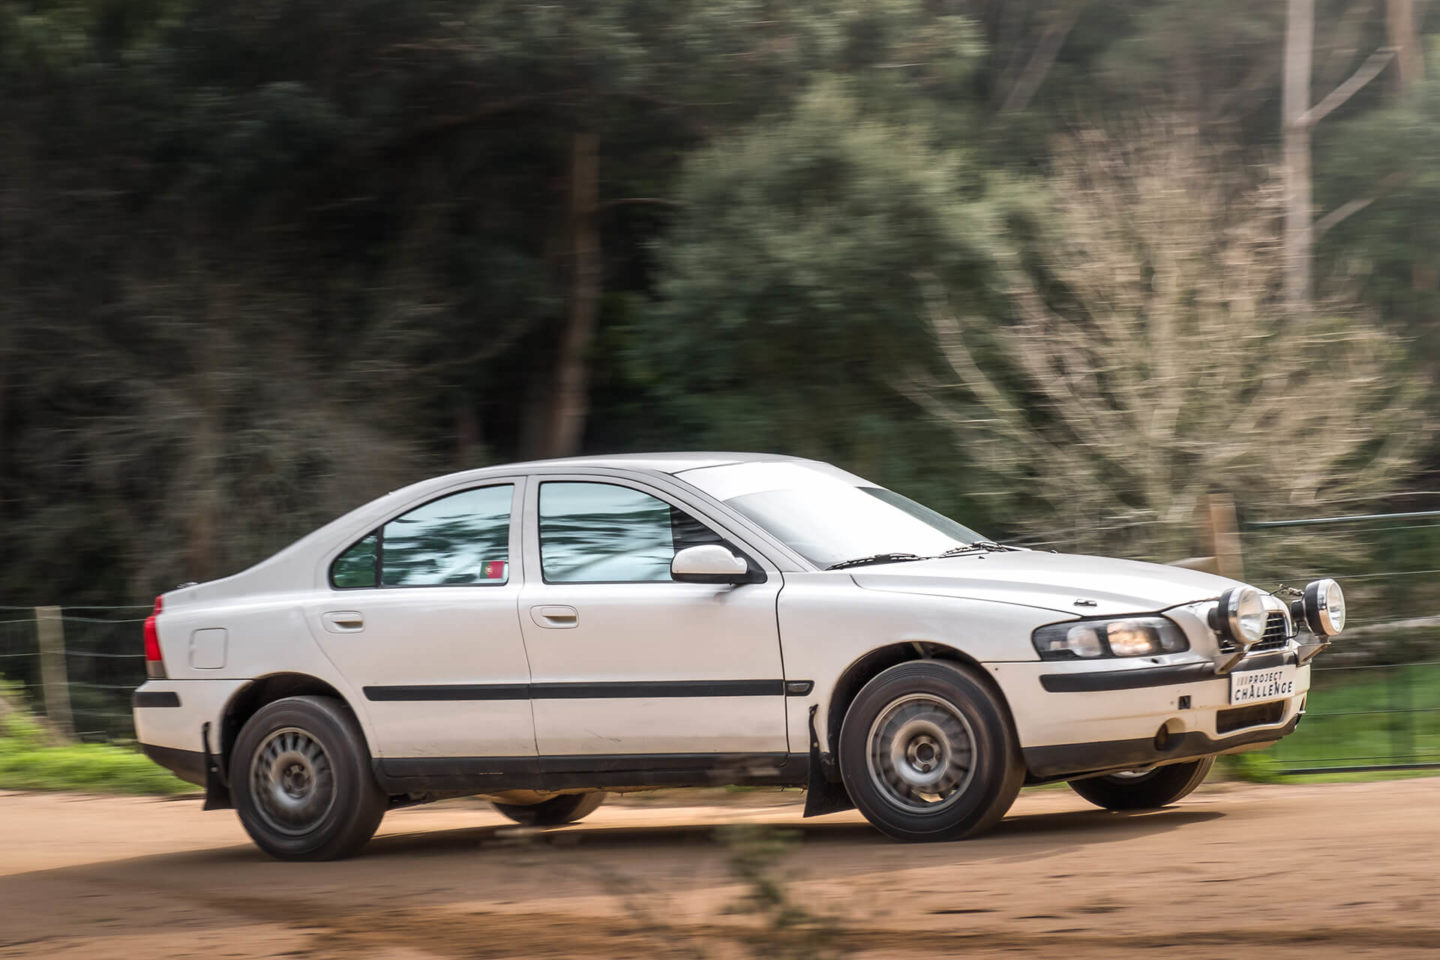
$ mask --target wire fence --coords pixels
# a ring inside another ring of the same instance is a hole
[[[1348,629],[1333,647],[1314,661],[1306,715],[1298,731],[1267,751],[1284,774],[1440,767],[1440,535],[1415,533],[1413,520],[1440,516],[1440,511],[1407,511],[1402,513],[1254,521],[1240,525],[1248,580],[1262,586],[1283,582],[1298,585],[1320,576],[1335,576],[1346,590],[1350,605]],[[133,740],[130,695],[145,679],[141,625],[151,608],[136,606],[0,607],[0,677],[34,709],[82,740]],[[1276,539],[1297,529],[1308,539],[1328,529],[1342,529],[1347,536],[1364,532],[1369,559],[1379,555],[1388,561],[1381,570],[1354,565],[1355,551],[1346,549],[1299,564]],[[1047,545],[1065,549],[1068,543],[1058,538]],[[1115,528],[1132,529],[1139,524],[1128,522]]]
[[[134,737],[130,703],[131,693],[146,679],[141,627],[151,608],[146,606],[35,608],[0,606],[0,673],[10,688],[18,690],[28,706],[45,717],[53,724],[83,740],[128,740]],[[58,649],[46,649],[46,627],[58,640]],[[58,610],[58,618],[47,618],[46,610]]]
[[[1312,673],[1312,691],[1303,727],[1270,751],[1279,763],[1279,772],[1294,774],[1379,770],[1440,768],[1440,660],[1388,665],[1329,665],[1317,660]]]
[[[1312,685],[1303,722],[1297,732],[1268,751],[1281,773],[1296,774],[1440,768],[1440,589],[1440,510],[1411,510],[1391,513],[1362,513],[1276,520],[1252,520],[1242,525],[1247,556],[1261,558],[1246,569],[1257,584],[1272,579],[1298,585],[1321,576],[1334,576],[1347,592],[1347,631],[1312,665]],[[1277,538],[1337,537],[1328,572],[1317,565],[1294,568],[1277,548]]]

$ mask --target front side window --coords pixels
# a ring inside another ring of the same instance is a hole
[[[540,486],[539,523],[542,574],[547,582],[658,582],[671,580],[670,564],[677,550],[700,544],[723,542],[722,538],[700,522],[658,498],[628,487],[598,482],[547,482]]]
[[[342,553],[331,566],[331,583],[337,587],[484,585],[498,585],[508,582],[508,556],[513,485],[508,484],[461,491],[426,503],[389,522]]]

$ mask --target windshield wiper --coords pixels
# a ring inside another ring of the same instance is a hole
[[[984,540],[980,540],[949,549],[940,554],[939,558],[957,556],[977,551],[994,552],[1020,551],[1024,548],[1001,544],[994,541]]]
[[[893,553],[882,553],[869,556],[841,561],[827,567],[826,570],[835,570],[858,566],[882,563],[920,560],[925,558],[913,553],[897,552]]]

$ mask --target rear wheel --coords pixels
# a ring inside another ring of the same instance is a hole
[[[840,773],[852,800],[871,823],[892,838],[909,841],[954,840],[984,831],[1000,820],[1012,804],[1025,776],[1005,706],[984,680],[969,669],[947,662],[930,660],[903,663],[881,673],[862,688],[844,717],[840,738]]]
[[[591,813],[601,805],[606,795],[600,791],[560,795],[532,804],[509,804],[491,801],[496,810],[515,822],[526,825],[544,827],[557,826],[578,821]]]
[[[304,696],[281,699],[265,706],[247,722],[236,741],[231,763],[231,791],[240,820],[254,842],[273,857],[288,860],[322,860],[342,858],[354,854],[374,835],[388,804],[371,771],[369,752],[357,723],[343,704],[329,697]]]
[[[1112,810],[1129,810],[1161,807],[1175,802],[1192,792],[1207,776],[1215,762],[1212,756],[1196,761],[1169,765],[1142,772],[1127,772],[1092,778],[1069,781],[1069,785],[1079,796],[1100,807]]]

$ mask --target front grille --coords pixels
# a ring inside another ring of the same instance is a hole
[[[1267,617],[1266,628],[1261,640],[1250,648],[1251,652],[1278,649],[1282,648],[1287,644],[1289,637],[1287,629],[1287,621],[1284,613],[1280,611],[1271,611]],[[1227,638],[1221,637],[1219,641],[1220,650],[1225,653],[1235,652],[1236,648],[1235,644]]]
[[[1217,734],[1224,734],[1248,727],[1278,724],[1283,719],[1285,708],[1285,700],[1276,701],[1217,711],[1216,726]]]

